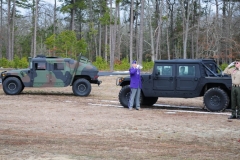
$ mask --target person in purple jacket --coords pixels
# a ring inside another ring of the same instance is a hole
[[[134,104],[134,100],[136,103],[136,108],[137,110],[141,110],[140,107],[140,96],[142,85],[141,80],[140,69],[141,69],[143,68],[139,65],[136,64],[138,63],[134,60],[132,63],[132,65],[130,69],[129,68],[130,77],[130,81],[131,95],[129,101],[129,105],[128,103],[129,110],[132,110]]]

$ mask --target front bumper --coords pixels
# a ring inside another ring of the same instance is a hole
[[[96,84],[98,84],[98,86],[103,82],[101,81],[97,79],[98,80],[92,80],[91,83]]]

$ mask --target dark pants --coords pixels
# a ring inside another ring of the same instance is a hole
[[[231,103],[232,115],[235,116],[237,115],[240,116],[240,87],[232,87],[231,94]]]

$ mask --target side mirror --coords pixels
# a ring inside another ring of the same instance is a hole
[[[159,70],[158,72],[155,73],[156,76],[159,76],[160,74]]]

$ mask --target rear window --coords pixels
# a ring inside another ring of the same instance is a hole
[[[54,70],[64,70],[64,63],[54,63]]]

